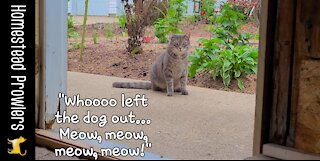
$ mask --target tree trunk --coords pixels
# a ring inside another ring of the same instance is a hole
[[[80,49],[80,61],[82,61],[82,58],[84,50],[84,43],[85,39],[86,27],[87,16],[88,10],[88,0],[86,0],[85,3],[85,9],[83,22],[82,31],[82,37]]]
[[[142,53],[142,49],[141,45],[143,40],[144,30],[143,11],[143,0],[133,0],[134,4],[132,5],[129,4],[128,0],[125,0],[124,2],[124,6],[127,20],[126,27],[128,31],[128,36],[129,36],[128,40],[128,44],[127,51],[131,54],[138,54]]]

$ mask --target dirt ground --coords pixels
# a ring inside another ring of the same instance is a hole
[[[77,41],[73,38],[69,38],[68,66],[68,70],[71,71],[112,76],[144,80],[149,80],[149,69],[151,65],[155,60],[165,49],[167,44],[161,44],[154,38],[151,42],[143,44],[144,53],[137,55],[130,55],[126,53],[126,45],[127,37],[123,36],[116,22],[112,24],[93,24],[88,26],[86,37],[86,45],[85,52],[83,56],[83,61],[80,61],[80,50],[73,47],[72,44],[81,41],[80,36]],[[208,74],[200,73],[194,78],[189,78],[188,85],[214,89],[246,93],[252,94],[255,93],[256,85],[256,75],[251,75],[243,76],[243,80],[246,88],[242,91],[238,89],[236,80],[231,82],[229,88],[225,88],[222,82],[222,80],[218,79],[216,81],[212,80]],[[198,45],[197,40],[202,37],[206,38],[210,38],[210,32],[206,30],[207,26],[204,24],[194,25],[187,23],[182,25],[182,29],[186,32],[191,32],[191,42],[190,55]],[[255,34],[258,28],[252,23],[248,23],[241,28],[241,32],[248,32]],[[114,32],[111,38],[106,38],[104,32],[105,27]],[[98,44],[93,43],[93,31],[98,32]],[[145,35],[152,35],[152,29],[148,28]],[[258,45],[257,41],[252,40],[256,47]],[[80,26],[76,30],[80,31]]]

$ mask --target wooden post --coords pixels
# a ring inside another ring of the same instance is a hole
[[[296,37],[295,59],[294,64],[293,91],[294,105],[296,108],[295,141],[295,148],[311,153],[315,153],[320,154],[320,82],[320,0],[298,0],[297,6]]]
[[[42,129],[50,128],[50,127],[54,122],[54,116],[58,110],[65,111],[65,106],[62,102],[58,97],[58,93],[61,92],[66,94],[67,90],[67,22],[67,1],[40,0],[40,25],[39,23],[40,29],[39,39],[40,47],[40,53],[39,57],[40,61],[40,82],[39,86],[40,90],[39,97],[40,101],[40,105],[38,113],[38,125],[35,127]]]
[[[314,154],[320,154],[320,74],[320,8],[320,0],[285,0],[273,1],[269,0],[268,8],[269,14],[265,13],[265,6],[262,6],[262,21],[260,31],[261,36],[260,40],[258,80],[257,85],[257,98],[254,139],[254,149],[253,154],[256,155],[260,153],[262,144],[273,143],[279,148],[288,147],[293,147],[299,149],[296,153],[304,152]],[[270,9],[271,3],[278,3],[274,7],[276,11]],[[274,13],[278,13],[274,17],[270,16]],[[266,4],[266,1],[262,1],[262,5]],[[267,14],[268,21],[264,20]],[[278,157],[268,153],[272,157]],[[267,37],[263,37],[265,32]],[[263,150],[267,152],[268,148]],[[274,28],[276,32],[272,32]]]
[[[271,84],[272,72],[272,68],[270,68],[272,60],[274,42],[275,24],[276,15],[277,1],[267,0],[262,0],[261,3],[260,37],[259,50],[258,74],[257,84],[256,101],[255,116],[254,127],[253,154],[254,156],[262,153],[262,145],[268,141],[268,130],[270,121],[269,118],[269,110],[271,106],[271,102],[265,100],[271,100],[272,96]]]
[[[280,0],[278,6],[277,23],[276,30],[275,47],[272,68],[273,66],[273,74],[272,87],[273,91],[272,104],[269,141],[276,144],[285,145],[288,134],[287,131],[289,129],[287,124],[289,123],[290,117],[288,114],[290,110],[291,94],[291,86],[290,86],[292,62],[294,40],[293,42],[294,35],[295,5],[295,1],[289,0]]]

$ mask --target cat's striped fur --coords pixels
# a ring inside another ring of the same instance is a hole
[[[187,74],[188,60],[187,62],[188,51],[190,44],[190,35],[185,35],[177,34],[172,36],[168,45],[165,52],[161,54],[152,66],[151,70],[150,75],[151,82],[114,82],[112,87],[121,88],[148,89],[152,89],[156,91],[166,91],[168,96],[172,96],[174,92],[180,92],[184,95],[188,95],[188,92],[186,88],[187,82],[187,78],[188,72]]]

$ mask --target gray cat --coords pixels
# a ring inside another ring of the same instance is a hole
[[[186,88],[187,83],[187,79],[188,73],[187,74],[188,60],[187,62],[188,51],[190,44],[190,35],[174,34],[170,39],[170,41],[166,49],[166,51],[159,56],[152,66],[150,74],[151,82],[114,82],[113,87],[118,88],[122,88],[145,89],[151,89],[157,91],[166,91],[168,96],[172,96],[174,92],[181,92],[182,95],[188,95],[188,92]]]

